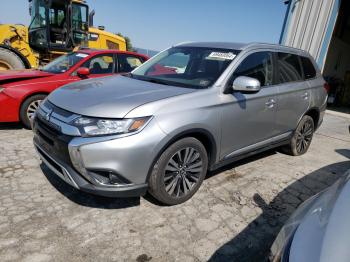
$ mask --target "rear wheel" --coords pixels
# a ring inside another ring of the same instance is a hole
[[[0,48],[0,71],[10,70],[19,69],[25,69],[25,65],[21,58],[13,52],[9,50],[2,48]]]
[[[199,188],[203,181],[207,171],[208,159],[206,149],[200,141],[192,137],[188,137],[177,141],[164,151],[154,166],[149,182],[149,191],[156,199],[165,204],[170,205],[174,205],[182,203],[191,198]]]
[[[41,102],[45,99],[46,95],[44,94],[37,94],[39,95],[34,95],[26,99],[23,103],[20,110],[20,119],[23,124],[26,128],[31,129],[30,120],[30,119],[33,115]]]
[[[301,119],[295,131],[294,132],[289,145],[285,146],[282,150],[288,154],[295,156],[301,155],[307,152],[312,140],[314,131],[314,122],[313,120],[310,116],[306,115]]]

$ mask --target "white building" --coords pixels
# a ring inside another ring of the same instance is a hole
[[[280,40],[280,43],[285,45],[303,49],[308,51],[316,60],[326,79],[333,78],[329,81],[340,82],[336,92],[338,104],[350,106],[350,0],[290,0],[288,4],[288,8]]]

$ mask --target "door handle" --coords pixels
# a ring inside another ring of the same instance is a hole
[[[270,99],[264,104],[269,108],[275,107],[274,106],[276,103],[277,102],[273,99]]]
[[[306,100],[308,99],[309,95],[308,91],[307,93],[306,91],[304,94],[303,92],[302,98]]]

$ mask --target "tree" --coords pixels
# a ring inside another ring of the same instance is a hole
[[[127,51],[135,51],[132,45],[131,40],[129,37],[123,35],[122,33],[118,32],[117,35],[123,37],[125,39],[126,43],[126,47]]]

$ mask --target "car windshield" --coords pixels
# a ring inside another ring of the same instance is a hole
[[[232,61],[238,53],[238,50],[199,47],[174,47],[160,53],[144,64],[134,70],[130,76],[137,79],[147,81],[163,84],[194,88],[206,88],[214,84],[219,77]]]
[[[43,71],[57,74],[66,72],[67,71],[83,59],[88,56],[88,54],[82,53],[69,53],[71,54],[64,55],[59,57],[43,67],[40,69]]]

